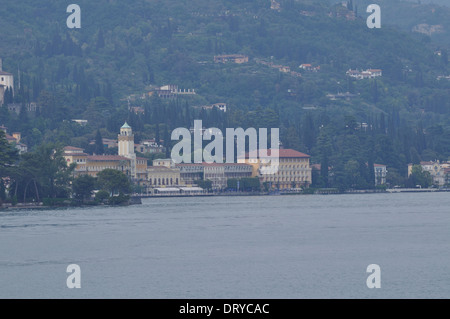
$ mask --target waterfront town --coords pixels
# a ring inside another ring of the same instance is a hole
[[[117,139],[107,138],[100,139],[104,148],[110,150],[118,149],[116,154],[96,154],[83,148],[66,145],[62,150],[67,166],[74,165],[72,179],[86,175],[96,178],[98,174],[106,169],[110,169],[122,172],[137,189],[134,193],[146,196],[202,195],[208,193],[245,192],[269,192],[302,193],[311,186],[317,187],[316,179],[325,173],[320,164],[311,162],[311,156],[294,149],[281,147],[279,151],[279,161],[277,173],[268,175],[261,173],[265,165],[265,159],[247,155],[245,159],[241,159],[234,163],[185,163],[177,164],[171,159],[162,157],[168,154],[165,147],[155,139],[141,140],[136,144],[132,127],[126,123],[120,129]],[[0,58],[0,105],[18,115],[23,112],[36,112],[38,106],[35,102],[24,105],[11,103],[14,92],[14,75],[3,70]],[[430,181],[427,185],[442,188],[449,185],[450,162],[433,161],[421,161],[419,165],[408,164],[408,177],[415,173],[413,167],[418,167],[427,174]],[[170,99],[180,95],[196,95],[195,89],[180,89],[173,84],[155,88],[148,96],[156,95],[161,99]],[[395,186],[387,183],[388,165],[373,163],[373,185],[380,190]],[[21,155],[27,153],[28,147],[23,141],[21,132],[9,132],[7,127],[0,123],[0,130],[4,132],[7,142],[15,147]],[[358,79],[373,78],[382,76],[382,69],[369,69],[365,71],[349,70],[346,75]],[[248,56],[236,55],[214,56],[214,63],[223,63],[232,62],[237,64],[248,63]],[[225,113],[227,109],[226,103],[218,103],[210,106],[194,107],[209,111],[215,108]],[[310,64],[301,64],[300,69],[317,73],[321,66],[314,67]],[[138,116],[145,113],[144,107],[129,107],[129,112]],[[84,119],[72,119],[71,121],[85,127],[89,121]],[[329,166],[327,175],[334,176],[333,167]],[[263,60],[256,59],[257,64],[266,64]],[[152,158],[137,155],[154,154]],[[92,140],[89,145],[93,147],[96,141]],[[361,127],[367,129],[367,124],[363,123]],[[326,188],[327,183],[320,185]],[[273,62],[267,64],[273,66]]]
[[[118,155],[91,155],[84,153],[83,149],[70,146],[64,147],[64,156],[68,164],[77,163],[74,175],[79,176],[85,174],[95,177],[98,173],[107,168],[119,170],[123,172],[139,185],[143,187],[143,193],[156,195],[161,194],[169,195],[184,194],[200,194],[205,192],[204,188],[198,187],[200,181],[210,181],[212,191],[220,192],[229,188],[229,181],[247,178],[256,178],[261,185],[266,185],[267,190],[292,191],[300,191],[311,186],[313,170],[321,171],[321,164],[311,164],[310,155],[291,149],[280,149],[278,171],[274,174],[261,174],[261,169],[265,163],[263,158],[254,159],[246,158],[235,163],[213,163],[175,164],[171,158],[155,159],[150,166],[146,158],[136,156],[136,151],[140,146],[134,144],[134,135],[131,127],[126,122],[121,128],[117,139]],[[420,162],[421,168],[431,176],[433,186],[442,187],[449,184],[450,170],[450,162]],[[386,186],[387,166],[382,164],[374,164],[375,186]],[[412,174],[414,164],[408,164],[408,177]]]
[[[136,154],[157,153],[162,157],[161,146],[154,141],[144,141],[139,144],[135,144],[133,130],[126,122],[120,129],[117,139],[102,139],[105,148],[117,149],[117,155],[91,154],[86,153],[84,149],[72,146],[64,146],[63,151],[63,156],[68,166],[74,163],[73,179],[84,175],[95,177],[107,168],[119,171],[126,175],[133,184],[139,186],[139,196],[181,196],[204,195],[210,193],[217,193],[247,191],[274,191],[288,193],[296,192],[301,193],[312,185],[314,172],[322,171],[321,164],[311,164],[310,155],[291,149],[280,148],[279,153],[278,171],[273,174],[262,174],[261,172],[266,162],[263,158],[256,158],[247,156],[236,163],[187,163],[175,164],[171,158],[157,158],[151,161],[144,157],[140,157]],[[441,188],[449,184],[450,170],[450,162],[424,161],[419,163],[423,171],[428,173],[435,187]],[[27,153],[27,146],[20,142],[21,138],[20,131],[9,134],[6,127],[2,125],[0,129],[5,133],[6,139],[12,145],[22,154]],[[388,169],[386,165],[374,163],[375,187],[386,187]],[[253,188],[243,187],[246,179],[253,179]],[[408,164],[408,177],[413,173],[414,164]],[[332,168],[328,167],[331,175]]]
[[[136,151],[140,147],[135,145],[133,130],[126,122],[121,128],[117,139],[118,155],[88,155],[83,149],[71,146],[64,147],[64,157],[69,165],[75,162],[74,176],[87,175],[96,177],[98,173],[105,169],[116,169],[130,177],[134,182],[143,187],[144,194],[178,194],[183,193],[188,194],[203,193],[204,189],[197,186],[199,181],[209,181],[211,190],[219,192],[228,188],[230,180],[240,180],[246,178],[256,178],[261,184],[266,185],[271,189],[284,190],[300,189],[310,187],[312,180],[312,169],[309,155],[290,149],[279,149],[279,164],[277,173],[269,175],[260,174],[260,170],[264,163],[264,158],[256,159],[247,158],[234,163],[201,163],[193,164],[187,163],[175,164],[172,159],[156,159],[152,161],[152,165],[148,166],[147,159],[136,155]]]

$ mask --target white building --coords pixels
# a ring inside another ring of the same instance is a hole
[[[368,79],[372,78],[381,77],[382,75],[382,70],[380,69],[370,69],[363,71],[355,70],[351,70],[351,69],[346,72],[346,74],[349,76],[360,80],[361,79]]]
[[[0,57],[0,105],[2,105],[4,101],[4,93],[5,93],[7,88],[8,88],[14,92],[14,78],[12,74],[7,72],[3,71],[2,66],[2,60]]]
[[[387,166],[386,165],[378,164],[374,164],[375,178],[375,186],[384,185],[386,184],[387,168]]]

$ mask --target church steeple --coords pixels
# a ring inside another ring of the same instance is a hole
[[[124,157],[131,158],[135,156],[134,147],[134,135],[132,131],[132,128],[125,121],[125,124],[121,127],[120,132],[118,136],[119,151],[119,155]]]
[[[120,132],[118,136],[118,151],[119,155],[127,158],[130,160],[131,170],[131,174],[132,178],[136,178],[136,155],[134,149],[134,135],[130,126],[126,123],[121,127]]]

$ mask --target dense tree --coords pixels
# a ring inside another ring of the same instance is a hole
[[[419,185],[419,186],[423,188],[427,188],[432,185],[432,178],[429,172],[423,170],[421,165],[414,165],[412,168],[411,174],[408,179],[407,184],[410,187],[414,188]]]
[[[84,200],[90,197],[92,194],[95,188],[96,179],[93,177],[89,175],[81,175],[73,180],[72,187],[73,192],[76,198],[80,200]]]
[[[104,148],[103,140],[101,135],[100,130],[97,130],[95,138],[95,149],[94,153],[98,155],[102,155],[105,153]]]
[[[122,193],[126,194],[130,193],[131,189],[131,185],[129,180],[127,176],[123,173],[117,170],[111,169],[105,169],[97,174],[98,184],[101,190],[105,190],[111,193],[111,194]]]

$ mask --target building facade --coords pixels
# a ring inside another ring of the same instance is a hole
[[[420,162],[420,164],[421,168],[422,166],[423,171],[429,172],[432,178],[433,182],[433,184],[437,186],[442,187],[447,184],[447,177],[446,170],[450,168],[450,162],[430,161],[424,161]],[[412,164],[408,164],[408,178],[412,173],[412,169],[414,165]]]
[[[252,166],[248,164],[244,163],[201,163],[197,164],[177,164],[176,167],[179,168],[182,181],[187,185],[194,185],[196,181],[202,180],[207,181],[211,181],[213,190],[219,191],[225,189],[227,186],[227,181],[230,179],[238,179],[252,177]]]
[[[13,74],[3,71],[2,60],[0,57],[0,104],[1,106],[4,102],[4,95],[7,89],[11,90],[14,95],[14,78]]]
[[[119,138],[119,155],[91,155],[84,153],[84,150],[80,148],[69,146],[65,146],[63,155],[69,165],[75,162],[76,166],[74,173],[75,176],[86,174],[91,176],[96,177],[98,173],[106,169],[113,169],[121,171],[132,179],[136,183],[140,185],[146,185],[148,173],[147,170],[147,159],[136,156],[134,152],[134,136],[131,129],[126,122],[120,131]]]
[[[271,165],[271,151],[269,150],[267,157],[249,158],[248,153],[245,160],[240,160],[253,166],[253,176],[258,176],[261,182],[271,189],[277,189],[282,190],[295,188],[308,187],[312,182],[312,169],[310,165],[310,156],[306,154],[290,149],[279,149],[279,157],[278,170],[272,174],[263,174],[265,168]],[[263,150],[263,154],[267,153],[267,152]]]
[[[387,167],[386,165],[378,164],[374,164],[375,176],[375,186],[384,185],[386,184],[387,171]]]
[[[148,168],[148,181],[147,185],[151,188],[170,187],[185,185],[184,184],[181,179],[180,174],[180,170],[175,168],[170,168],[162,166],[154,166]]]
[[[27,152],[28,150],[27,145],[21,142],[21,133],[19,132],[15,132],[10,135],[8,134],[7,129],[5,126],[1,125],[0,128],[0,130],[4,131],[6,139],[10,144],[14,145],[14,146],[19,152],[19,154],[23,154]]]

